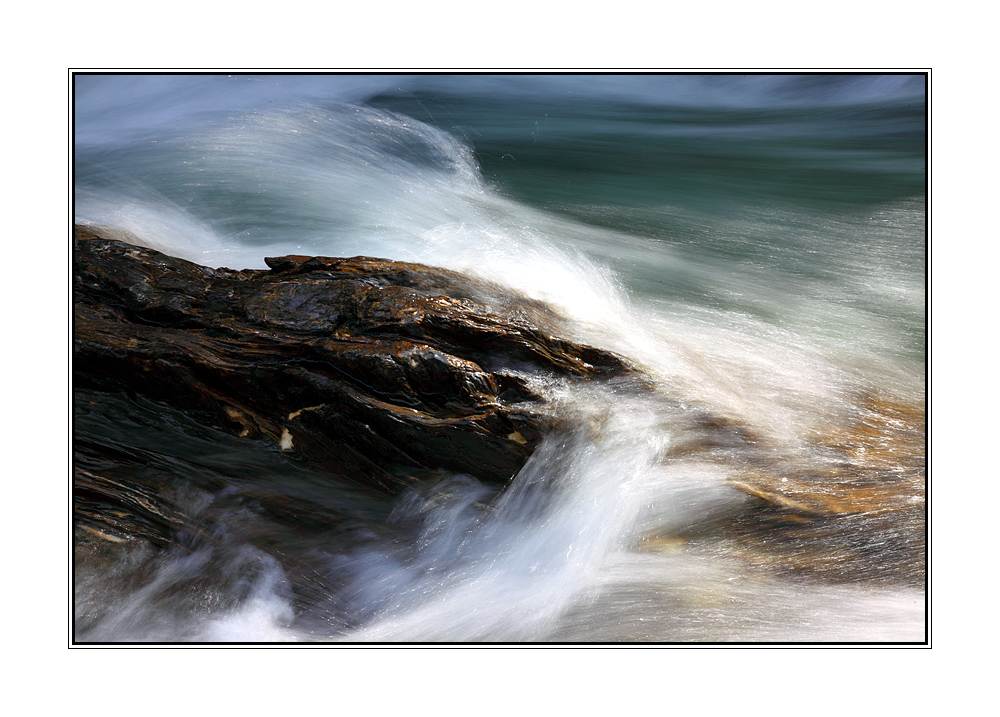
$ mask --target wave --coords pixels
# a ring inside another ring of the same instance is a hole
[[[920,639],[923,592],[907,585],[792,585],[782,578],[754,573],[726,540],[700,543],[689,537],[738,515],[755,493],[732,489],[765,472],[775,481],[836,471],[837,430],[878,403],[918,407],[923,403],[922,250],[914,247],[926,211],[920,198],[814,217],[786,207],[747,207],[737,216],[707,214],[665,204],[649,210],[659,221],[646,235],[614,222],[595,222],[513,197],[486,179],[470,142],[399,112],[342,102],[302,102],[302,85],[284,107],[196,116],[173,133],[156,103],[150,108],[157,121],[116,144],[101,143],[102,113],[84,123],[76,153],[75,221],[110,229],[161,251],[213,267],[264,268],[265,255],[383,256],[466,272],[497,285],[496,302],[538,299],[554,307],[566,337],[618,352],[644,368],[654,389],[652,398],[547,385],[549,400],[578,419],[576,430],[550,435],[509,488],[498,495],[468,476],[450,475],[401,499],[367,539],[347,545],[287,548],[308,552],[314,601],[304,613],[278,560],[239,538],[183,556],[128,549],[144,578],[122,575],[114,614],[89,621],[83,635],[92,640],[346,640],[351,641],[856,639],[880,624],[884,639]],[[741,98],[722,82],[663,79],[684,86],[701,107],[717,94],[734,102],[815,102],[808,82],[759,81]],[[91,554],[77,575],[77,614],[95,610],[110,589]],[[885,84],[852,80],[841,87],[841,99],[885,95]],[[890,94],[913,97],[913,82],[889,79]],[[195,609],[191,595],[219,603],[213,611]],[[739,430],[752,438],[729,444],[719,437]],[[660,549],[636,550],[658,536]],[[478,91],[487,92],[499,80],[482,80]],[[675,237],[662,233],[664,225],[684,230]],[[891,251],[898,263],[879,260]]]

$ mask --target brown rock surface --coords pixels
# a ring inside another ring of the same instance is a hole
[[[571,379],[607,377],[631,371],[616,355],[556,338],[549,329],[554,319],[545,307],[527,300],[496,309],[489,303],[496,290],[452,272],[419,265],[360,257],[345,259],[292,256],[266,259],[270,270],[211,269],[77,227],[74,238],[74,388],[79,412],[99,403],[86,392],[142,398],[176,409],[197,423],[242,439],[267,443],[284,458],[324,471],[331,477],[391,494],[431,470],[463,472],[499,485],[514,477],[554,421],[525,376],[542,374]],[[110,448],[107,440],[77,434],[76,514],[92,530],[126,530],[164,540],[185,521],[154,486],[149,461],[125,446]],[[136,466],[142,466],[147,488],[135,484]],[[131,516],[123,522],[116,519],[117,512]]]
[[[265,515],[294,539],[320,536],[351,522],[355,510],[443,472],[465,473],[500,488],[511,479],[560,420],[532,387],[532,379],[617,380],[641,388],[638,372],[612,353],[557,338],[560,322],[547,307],[453,272],[419,265],[361,257],[346,259],[291,256],[266,259],[270,270],[211,269],[77,227],[74,245],[74,506],[78,529],[109,541],[133,536],[163,546],[211,540],[217,518],[233,521],[233,504]],[[702,527],[703,535],[650,535],[648,547],[676,547],[698,539],[723,540],[754,564],[834,579],[923,579],[925,563],[925,424],[923,407],[906,405],[872,394],[855,401],[856,411],[817,435],[804,460],[783,460],[747,427],[694,408],[689,442],[681,435],[666,460],[718,456],[732,473],[731,486],[751,497],[742,513]],[[209,506],[190,502],[191,490],[215,497]],[[281,540],[274,532],[251,538],[262,545]],[[250,522],[239,529],[253,536]]]

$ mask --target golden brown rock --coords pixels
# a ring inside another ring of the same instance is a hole
[[[528,380],[533,374],[583,379],[627,373],[630,369],[613,354],[559,339],[538,325],[552,319],[541,306],[525,300],[509,311],[489,306],[492,288],[452,272],[411,264],[361,257],[350,259],[291,256],[267,259],[270,270],[211,269],[126,242],[101,237],[98,231],[77,226],[74,244],[74,389],[143,398],[177,409],[195,422],[247,441],[264,441],[284,458],[325,471],[332,480],[348,481],[390,494],[429,471],[450,470],[498,484],[510,481],[534,450],[552,422]],[[78,512],[93,527],[103,513],[93,507],[102,500],[134,505],[140,499],[106,469],[78,472]],[[179,525],[162,490],[134,523],[137,533],[161,537]],[[109,462],[107,445],[96,437],[77,446],[89,463]]]

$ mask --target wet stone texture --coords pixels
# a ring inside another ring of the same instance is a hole
[[[232,530],[263,548],[347,540],[384,521],[396,495],[454,473],[468,474],[499,491],[516,475],[546,435],[572,419],[560,416],[533,387],[535,381],[614,381],[617,389],[647,391],[642,372],[611,353],[560,339],[559,319],[544,305],[444,269],[361,257],[345,259],[292,256],[265,259],[270,270],[210,269],[77,226],[74,243],[74,510],[78,551],[108,550],[133,539],[161,548],[213,544],[215,537]],[[643,545],[656,549],[720,540],[759,568],[828,579],[922,583],[926,574],[925,428],[923,407],[898,404],[875,394],[858,398],[856,412],[817,436],[808,463],[776,460],[777,452],[749,428],[706,411],[691,413],[690,441],[679,435],[666,460],[723,455],[732,488],[749,496],[744,511],[718,525],[708,522],[692,535],[649,535]],[[284,554],[283,565],[292,575],[313,569]]]
[[[73,373],[77,427],[75,434],[75,511],[79,526],[106,538],[122,532],[164,543],[185,523],[163,489],[172,467],[156,463],[124,438],[117,442],[83,429],[90,424],[79,415],[110,396],[133,402],[139,398],[172,408],[196,424],[267,449],[332,479],[391,495],[429,472],[444,470],[469,474],[487,483],[503,485],[515,475],[556,421],[525,377],[538,375],[571,380],[595,380],[632,373],[616,355],[556,338],[550,330],[554,319],[545,307],[527,300],[495,310],[489,300],[496,290],[458,274],[425,266],[360,257],[345,259],[291,256],[266,259],[270,270],[212,269],[75,227],[73,275],[74,300]]]

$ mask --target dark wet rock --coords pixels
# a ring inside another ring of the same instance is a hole
[[[532,375],[588,381],[630,373],[631,369],[613,354],[555,337],[556,318],[542,303],[507,298],[500,309],[491,300],[497,289],[452,272],[419,265],[361,257],[346,259],[291,256],[265,259],[271,270],[212,269],[78,227],[74,237],[73,287],[74,291],[73,376],[76,407],[98,395],[168,407],[188,421],[324,475],[332,482],[349,483],[389,495],[432,471],[460,472],[499,486],[510,480],[557,421],[531,385]],[[154,461],[125,437],[110,439],[105,428],[84,436],[77,426],[75,502],[78,519],[94,533],[128,532],[160,544],[191,523],[167,489],[185,456],[161,449]],[[226,467],[214,466],[216,485],[225,484]]]

